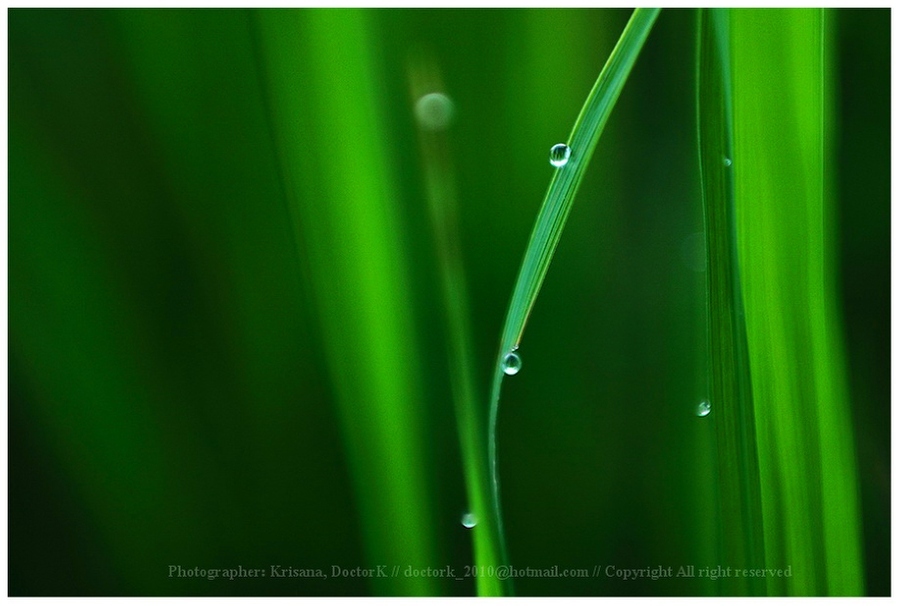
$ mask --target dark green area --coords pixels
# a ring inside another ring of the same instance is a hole
[[[209,580],[168,578],[168,568],[349,568],[410,563],[370,561],[345,424],[338,403],[342,380],[352,381],[362,356],[353,356],[343,380],[333,369],[334,333],[322,329],[327,305],[310,276],[312,259],[331,255],[296,229],[296,191],[311,205],[338,165],[348,184],[360,170],[339,157],[321,157],[312,132],[304,167],[286,172],[271,111],[271,43],[258,13],[232,10],[11,10],[9,15],[9,590],[11,595],[362,595],[403,591],[402,579],[387,589],[365,578]],[[505,382],[499,424],[499,449],[508,552],[516,568],[603,568],[598,578],[516,578],[518,595],[715,595],[716,583],[702,578],[625,581],[606,575],[606,569],[730,565],[715,552],[719,533],[741,530],[715,527],[714,418],[693,416],[709,385],[705,325],[705,274],[696,270],[696,236],[702,229],[695,109],[696,13],[664,9],[631,74],[594,155],[522,342],[523,372]],[[466,502],[447,363],[440,288],[408,82],[409,58],[431,55],[457,111],[448,139],[456,174],[462,261],[468,286],[476,374],[487,416],[488,386],[502,322],[527,240],[552,172],[546,152],[565,137],[631,12],[625,10],[378,10],[365,14],[366,40],[387,152],[411,299],[426,440],[416,472],[430,479],[427,518],[434,521],[435,568],[451,565],[460,576],[472,562],[471,536],[459,523]],[[890,146],[889,12],[884,10],[836,11],[837,187],[843,325],[858,458],[867,593],[890,594],[889,276]],[[320,122],[301,70],[294,81],[282,83],[304,100],[302,125]],[[434,583],[441,594],[471,595],[476,584],[470,579]],[[389,529],[406,513],[381,521]],[[307,12],[291,17],[305,28]],[[333,309],[354,305],[350,295]]]

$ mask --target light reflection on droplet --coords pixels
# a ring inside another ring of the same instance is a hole
[[[571,155],[571,148],[567,145],[563,143],[560,143],[553,146],[550,151],[549,157],[551,165],[558,168],[564,166],[568,161]]]
[[[504,356],[501,366],[504,373],[511,376],[517,374],[521,368],[522,364],[520,356],[517,353],[511,352]]]

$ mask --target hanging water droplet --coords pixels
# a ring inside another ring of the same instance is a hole
[[[522,364],[520,356],[514,352],[510,352],[504,356],[501,366],[504,373],[511,376],[517,374],[521,368]]]
[[[729,158],[725,157],[724,160],[724,164],[726,167],[730,167],[732,164],[732,160]]]
[[[555,167],[563,167],[568,161],[571,154],[571,148],[567,145],[563,143],[560,143],[553,146],[550,151],[550,163]]]
[[[461,523],[465,528],[470,529],[477,525],[477,519],[475,515],[471,513],[465,513],[462,517]]]
[[[708,415],[711,411],[711,406],[709,401],[703,401],[697,406],[696,413],[697,417],[704,417]]]

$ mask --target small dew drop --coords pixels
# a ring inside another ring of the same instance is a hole
[[[709,401],[703,401],[697,406],[696,413],[697,417],[704,417],[710,414],[711,410],[711,406]]]
[[[560,143],[555,145],[551,148],[549,157],[551,165],[555,167],[562,167],[567,163],[571,155],[571,148],[567,145],[563,143]]]
[[[724,164],[726,167],[730,167],[732,165],[732,161],[731,159],[726,157],[725,159],[724,157]]]
[[[503,357],[502,364],[502,369],[505,374],[511,376],[517,374],[521,368],[522,364],[520,356],[516,353],[510,352]]]
[[[424,129],[432,131],[438,131],[446,129],[449,125],[453,117],[454,111],[454,105],[451,99],[445,94],[438,92],[433,92],[423,96],[416,102],[415,109],[416,118]]]
[[[467,513],[462,516],[461,524],[468,529],[474,528],[477,524],[477,519],[475,515],[471,513]]]

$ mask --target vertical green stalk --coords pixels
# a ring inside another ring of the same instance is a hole
[[[486,438],[483,415],[476,385],[469,303],[459,238],[457,190],[446,131],[454,111],[452,101],[438,91],[436,67],[422,62],[411,69],[411,89],[416,111],[419,115],[419,137],[426,191],[434,236],[447,324],[448,357],[468,504],[468,515],[473,516],[474,527],[468,530],[472,536],[474,548],[474,562],[478,571],[491,571],[506,563],[502,537],[491,513],[491,495],[487,463]],[[479,574],[475,579],[478,596],[499,596],[512,593],[512,582],[503,581],[493,574]]]
[[[711,362],[710,369],[710,397],[716,429],[720,527],[719,552],[724,565],[743,569],[760,567],[763,561],[762,515],[757,454],[743,306],[736,240],[733,131],[730,14],[729,9],[700,9],[699,14],[698,92],[698,123],[701,174],[708,257],[709,330]],[[723,580],[723,590],[730,595],[764,594],[763,580],[737,577]]]
[[[835,285],[835,227],[829,185],[833,163],[828,155],[832,92],[828,86],[831,49],[824,9],[736,10],[733,16],[733,39],[737,240],[741,269],[757,434],[767,567],[793,566],[792,577],[768,579],[769,593],[797,595],[857,595],[863,592],[858,483]]]
[[[829,138],[831,130],[830,43],[825,10],[715,10],[702,11],[700,33],[698,120],[708,239],[713,402],[719,438],[719,483],[721,498],[722,555],[757,569],[784,571],[784,575],[765,575],[763,585],[726,580],[727,593],[766,592],[771,595],[857,595],[863,592],[861,542],[856,466],[837,303],[833,201],[829,193],[831,165]]]
[[[325,350],[336,396],[357,497],[369,566],[387,565],[387,578],[373,578],[375,592],[396,595],[437,595],[440,582],[432,578],[392,576],[393,566],[440,566],[429,484],[421,375],[422,365],[411,320],[413,307],[407,278],[408,262],[403,245],[394,172],[389,160],[392,148],[390,132],[382,110],[377,66],[371,54],[369,13],[361,10],[304,10],[257,12],[262,57],[267,73],[266,81],[288,198],[296,222],[316,304],[322,320]]]

